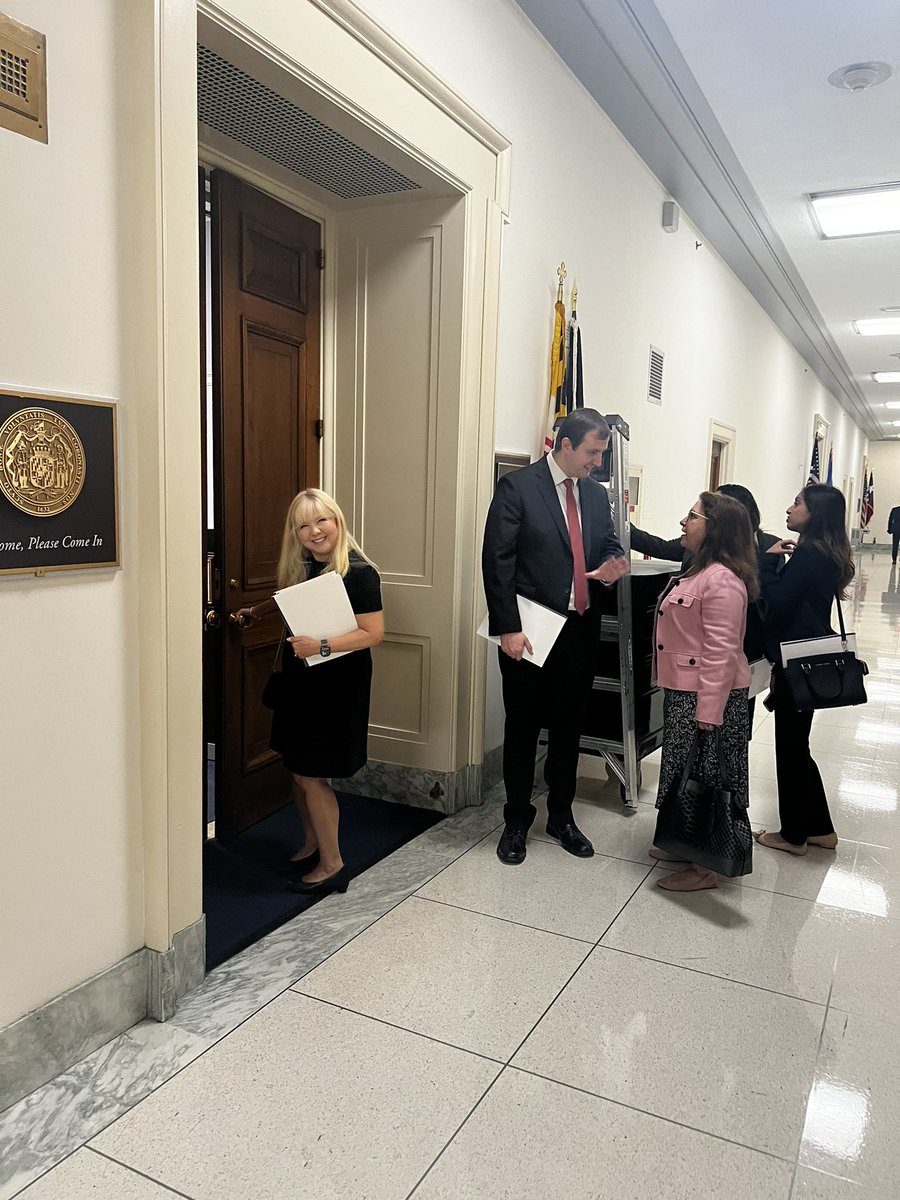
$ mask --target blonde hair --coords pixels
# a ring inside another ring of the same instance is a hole
[[[314,560],[304,551],[297,534],[298,526],[321,515],[334,519],[337,530],[337,537],[330,561],[324,568],[325,572],[334,571],[344,577],[349,570],[351,549],[366,561],[370,561],[348,531],[344,514],[335,500],[325,492],[316,488],[308,488],[297,494],[290,504],[286,518],[278,567],[278,588],[285,588],[308,578],[310,565]]]

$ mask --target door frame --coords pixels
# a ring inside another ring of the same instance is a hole
[[[710,419],[709,426],[705,478],[709,479],[712,462],[712,451],[714,442],[718,442],[724,446],[720,468],[720,477],[719,484],[733,482],[736,441],[736,429],[714,419]]]
[[[459,546],[466,548],[457,584],[458,705],[456,762],[477,767],[483,757],[485,651],[474,633],[480,597],[476,536],[491,495],[501,230],[508,210],[510,142],[351,0],[309,0],[301,6],[248,6],[248,26],[231,15],[232,0],[184,0],[161,6],[157,0],[136,0],[124,13],[132,88],[130,165],[146,185],[132,198],[129,331],[133,353],[126,380],[135,416],[131,437],[137,472],[135,499],[124,520],[141,581],[138,642],[140,745],[146,945],[163,953],[174,947],[174,936],[202,919],[201,832],[196,815],[202,804],[201,652],[202,573],[197,551],[197,529],[201,527],[199,281],[196,210],[197,130],[197,19],[210,20],[316,88],[331,103],[453,183],[467,195],[465,345],[461,392],[477,452],[459,464]],[[333,463],[323,456],[323,481],[332,478]],[[324,337],[323,383],[331,372]],[[323,296],[323,327],[333,300]],[[322,398],[325,418],[332,387]]]

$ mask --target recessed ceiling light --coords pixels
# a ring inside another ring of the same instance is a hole
[[[900,401],[891,401],[885,403],[885,408],[893,410],[900,408]]]
[[[824,238],[842,237],[891,232],[900,230],[900,184],[893,183],[877,187],[834,192],[810,194],[810,200],[817,223]]]
[[[891,371],[887,372],[873,372],[873,378],[876,383],[900,383],[900,371]]]
[[[890,318],[876,318],[856,320],[852,322],[854,330],[859,334],[865,336],[878,336],[896,334],[900,334],[900,316]]]
[[[894,427],[900,427],[900,421],[892,421],[891,424]]]
[[[853,92],[863,92],[889,78],[892,72],[889,64],[879,61],[855,63],[838,69],[829,74],[828,81],[835,87]]]

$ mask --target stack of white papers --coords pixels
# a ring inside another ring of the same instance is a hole
[[[524,652],[523,658],[539,667],[543,666],[566,621],[566,617],[518,594],[516,598],[519,612],[521,628],[531,644],[533,653]],[[489,634],[489,617],[486,615],[477,632],[481,636],[496,644],[500,645],[500,637]]]
[[[276,592],[274,598],[292,635],[312,637],[318,640],[333,638],[355,630],[359,627],[351,606],[342,577],[333,570]],[[333,661],[351,651],[335,652],[325,658],[320,655],[309,656],[305,661],[310,666]]]

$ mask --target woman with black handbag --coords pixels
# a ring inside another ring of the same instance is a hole
[[[819,770],[810,752],[809,740],[814,710],[799,711],[793,703],[781,662],[781,642],[832,634],[830,619],[835,595],[843,596],[855,572],[846,531],[845,499],[839,489],[823,484],[811,484],[803,488],[787,511],[787,528],[799,537],[776,542],[769,550],[761,581],[767,657],[774,663],[772,696],[775,724],[776,771],[781,828],[778,833],[764,831],[755,835],[759,845],[797,855],[805,855],[810,844],[834,850],[838,843]],[[782,554],[790,557],[779,572]]]
[[[382,642],[384,629],[379,573],[347,531],[345,517],[335,500],[323,491],[310,487],[294,497],[287,514],[278,569],[278,588],[286,588],[332,570],[341,575],[359,628],[331,639],[320,639],[315,631],[283,638],[282,671],[278,687],[270,689],[273,719],[270,743],[294,778],[294,800],[304,828],[305,841],[287,864],[288,889],[303,894],[346,892],[350,879],[339,848],[339,804],[328,779],[350,777],[366,764],[372,665],[370,648]],[[276,606],[272,599],[240,612],[247,622]],[[308,667],[306,657],[340,655],[335,661]]]
[[[719,873],[733,878],[751,871],[752,847],[748,817],[748,689],[751,675],[743,648],[748,600],[758,592],[757,552],[749,516],[739,501],[720,493],[704,492],[681,522],[683,547],[693,555],[689,568],[672,582],[658,604],[654,641],[656,681],[665,689],[662,757],[657,805],[659,813],[651,856],[662,862],[689,862],[689,868],[660,877],[658,886],[671,891],[693,891],[716,887]]]

